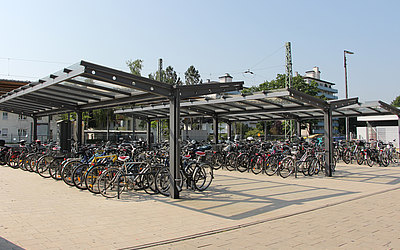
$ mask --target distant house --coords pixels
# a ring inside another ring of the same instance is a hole
[[[338,96],[335,95],[338,93],[338,90],[333,88],[332,86],[336,85],[334,83],[323,80],[320,79],[321,72],[319,71],[319,67],[315,67],[310,71],[306,71],[304,76],[302,76],[306,83],[311,83],[313,80],[317,83],[319,91],[318,95],[320,96],[324,95],[327,99],[331,100],[338,99]]]
[[[319,90],[318,96],[324,96],[329,100],[331,100],[338,99],[337,92],[338,94],[338,90],[332,87],[336,84],[328,81],[322,80],[321,79],[321,73],[319,69],[319,67],[314,67],[313,70],[307,71],[306,71],[304,76],[302,76],[306,83],[310,84],[313,81],[317,83],[317,86]],[[323,134],[324,132],[324,125],[323,121],[319,121],[314,127],[313,126],[312,133],[317,134]],[[338,134],[339,132],[339,124],[338,119],[334,119],[333,122],[333,134]],[[295,75],[298,75],[297,71]]]
[[[357,139],[366,140],[366,141],[375,140],[380,140],[386,143],[392,142],[399,149],[399,131],[398,122],[399,118],[395,115],[385,115],[383,116],[377,116],[357,117]]]
[[[20,115],[10,112],[10,110],[0,110],[0,140],[4,140],[9,143],[17,142],[21,140],[27,140],[29,143],[32,139],[33,125],[33,119],[24,115]],[[43,140],[54,138],[56,135],[56,126],[55,119],[49,129],[48,124],[48,117],[44,117],[42,118],[38,118],[38,139]],[[5,79],[0,79],[0,95],[3,95],[13,90],[30,83],[29,81],[21,81]]]

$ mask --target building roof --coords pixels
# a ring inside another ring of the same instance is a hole
[[[335,85],[335,83],[330,82],[323,80],[311,77],[306,76],[302,76],[303,79],[308,79],[313,80],[317,82],[321,82],[326,83],[333,85]]]
[[[0,79],[0,96],[4,94],[20,87],[26,85],[30,83],[29,81],[24,81],[5,79]]]

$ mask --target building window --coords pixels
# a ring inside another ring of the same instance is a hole
[[[7,112],[3,112],[3,116],[2,119],[4,120],[8,120],[8,113]]]
[[[27,134],[27,129],[18,129],[18,136],[26,136]]]
[[[3,128],[1,131],[1,136],[8,136],[8,128]]]
[[[18,119],[22,120],[26,120],[27,118],[28,117],[24,115],[20,115],[19,114]]]

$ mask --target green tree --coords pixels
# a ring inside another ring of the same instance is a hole
[[[246,93],[267,90],[269,90],[285,88],[286,84],[285,83],[285,75],[283,74],[278,74],[276,78],[276,79],[270,81],[266,81],[258,86],[254,86],[244,91]],[[304,79],[300,75],[298,76],[293,77],[292,86],[293,88],[302,92],[316,97],[319,91],[317,86],[319,85],[314,81],[309,82],[311,83],[306,83]],[[325,97],[320,97],[323,98]]]
[[[141,76],[141,72],[143,65],[143,60],[139,59],[135,59],[137,60],[128,60],[126,63],[131,73],[138,76]]]
[[[391,102],[391,106],[392,105],[396,107],[400,107],[400,96],[398,96]]]
[[[201,84],[202,82],[203,81],[199,78],[201,77],[198,70],[197,71],[193,65],[191,65],[187,70],[185,73],[185,84],[188,85],[192,85]]]

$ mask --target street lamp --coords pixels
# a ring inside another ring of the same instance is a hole
[[[348,91],[347,74],[347,69],[346,54],[353,54],[355,53],[350,51],[344,50],[344,61],[345,79],[345,96],[347,100],[348,98]],[[349,140],[349,118],[347,117],[345,118],[346,140]]]

